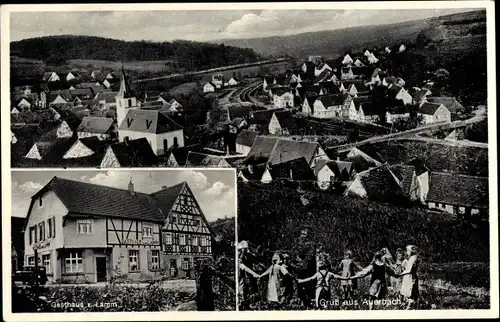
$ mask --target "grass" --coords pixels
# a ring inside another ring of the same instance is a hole
[[[168,91],[171,96],[185,95],[189,95],[193,93],[198,90],[198,86],[197,82],[187,82],[189,83],[184,83],[174,87]]]

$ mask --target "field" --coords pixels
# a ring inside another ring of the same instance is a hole
[[[276,250],[286,250],[293,254],[297,249],[296,240],[305,224],[312,227],[312,241],[323,244],[326,252],[330,254],[335,266],[342,257],[343,251],[347,248],[352,250],[356,259],[363,265],[367,265],[375,251],[386,246],[393,252],[397,248],[410,244],[416,244],[421,250],[420,280],[423,304],[440,308],[483,308],[489,306],[489,223],[473,224],[460,221],[445,214],[431,214],[423,209],[402,207],[353,198],[338,196],[325,192],[310,192],[306,193],[309,204],[305,205],[301,202],[299,193],[294,189],[276,184],[263,185],[240,183],[238,187],[238,238],[249,242],[263,249],[262,255],[266,266],[270,263],[271,254]],[[367,292],[366,281],[361,284],[362,295]]]
[[[379,153],[383,159],[391,164],[398,163],[404,163],[416,158],[420,158],[431,170],[440,172],[447,171],[478,176],[488,176],[488,149],[471,147],[457,147],[421,142],[397,140],[399,141],[384,143],[378,143],[367,145],[370,149],[373,149]]]
[[[170,89],[169,92],[170,95],[175,97],[179,95],[189,95],[196,91],[198,89],[198,85],[197,82],[190,82],[186,83],[183,83]]]
[[[221,72],[228,81],[232,77],[239,77],[241,78],[245,76],[250,77],[254,77],[257,75],[263,75],[267,73],[268,70],[271,73],[284,73],[288,69],[294,67],[288,62],[278,62],[280,63],[275,63],[257,66],[246,67],[235,69],[233,69]],[[212,73],[208,73],[200,75],[202,81],[205,82],[212,80]]]
[[[88,60],[82,59],[76,59],[67,61],[67,68],[72,69],[90,72],[95,69],[115,70],[116,71],[120,70],[122,63],[121,61]],[[172,61],[169,60],[159,60],[155,61],[124,61],[123,64],[125,69],[137,72],[141,72],[146,71],[155,73],[160,72],[169,73],[170,71],[169,63]]]

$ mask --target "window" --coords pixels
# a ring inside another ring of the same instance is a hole
[[[206,246],[206,240],[204,236],[201,236],[199,237],[201,241],[201,246]]]
[[[45,227],[44,222],[42,222],[38,224],[39,236],[39,241],[41,241],[45,240]]]
[[[143,229],[143,237],[152,237],[152,228],[148,226],[144,226]]]
[[[43,205],[42,197],[40,197],[39,200],[39,207],[42,207]]]
[[[180,145],[178,145],[178,141],[177,137],[174,137],[173,142],[173,147],[176,148]]]
[[[198,246],[198,236],[193,236],[192,241],[192,245],[194,246]]]
[[[185,245],[186,243],[185,237],[187,237],[183,234],[180,234],[179,238],[180,236],[180,239],[179,244],[181,245]]]
[[[77,233],[80,235],[91,235],[92,233],[92,223],[91,219],[86,219],[82,220],[77,220]]]
[[[47,220],[48,226],[47,238],[52,238],[53,224],[52,219],[54,218],[50,218]]]
[[[171,223],[177,223],[177,216],[175,215],[171,215],[170,220]]]
[[[165,237],[166,241],[165,240],[166,244],[172,244],[172,234],[170,233],[166,233]]]
[[[179,243],[179,234],[175,233],[174,232],[173,239],[173,244],[174,244],[178,245]]]
[[[138,271],[139,271],[139,251],[137,250],[129,250],[129,272]]]
[[[151,250],[151,269],[156,270],[160,269],[159,268],[159,250]]]
[[[34,256],[28,256],[27,259],[27,265],[32,266],[36,265],[35,264],[35,260]]]
[[[128,107],[131,107],[132,105],[132,99],[128,99]]]
[[[31,226],[29,229],[29,243],[30,245],[34,243],[35,241],[36,243],[36,228],[35,226]]]
[[[65,272],[68,273],[73,273],[82,272],[83,270],[83,264],[82,253],[80,252],[69,252],[65,257]]]
[[[42,265],[46,268],[46,272],[49,273],[50,273],[50,254],[44,254],[46,255],[42,255]]]
[[[168,139],[164,139],[163,142],[163,146],[165,151],[169,150],[168,149]]]
[[[188,270],[189,268],[189,258],[183,258],[182,265],[182,269],[184,270]]]

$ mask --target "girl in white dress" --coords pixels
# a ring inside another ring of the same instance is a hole
[[[414,308],[415,304],[418,299],[419,295],[419,284],[417,271],[419,262],[417,246],[409,245],[406,248],[407,256],[409,257],[406,263],[404,270],[397,276],[402,276],[402,283],[400,292],[403,297],[408,300],[408,304],[407,309]]]
[[[285,266],[281,266],[281,259],[279,254],[275,253],[272,258],[272,265],[263,273],[258,277],[261,278],[269,274],[267,297],[267,301],[278,304],[279,302],[280,278],[279,274],[287,275],[289,274]]]

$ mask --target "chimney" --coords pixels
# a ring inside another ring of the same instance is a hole
[[[135,195],[134,186],[133,181],[132,183],[132,178],[131,178],[129,183],[128,186],[129,193],[132,195]]]

